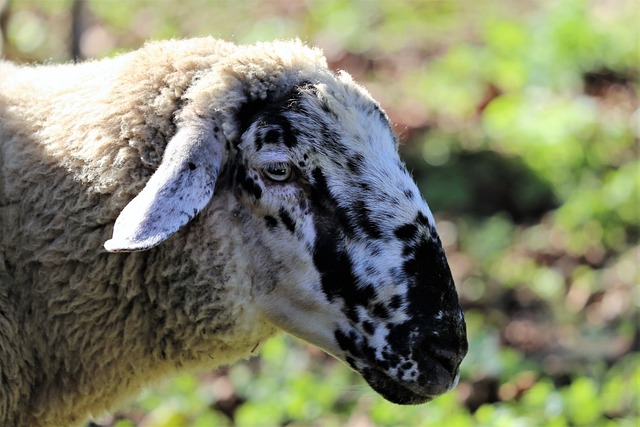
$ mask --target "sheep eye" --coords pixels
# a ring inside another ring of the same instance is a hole
[[[281,183],[286,182],[291,178],[292,174],[292,170],[291,166],[287,163],[272,163],[266,165],[262,167],[262,172],[264,176],[268,179],[272,181]]]

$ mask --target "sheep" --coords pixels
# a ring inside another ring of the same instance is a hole
[[[109,412],[149,385],[178,372],[211,369],[251,356],[262,343],[281,329],[319,347],[360,373],[371,387],[389,401],[400,404],[421,404],[455,386],[467,347],[465,324],[452,277],[430,210],[399,157],[396,139],[383,109],[345,72],[330,72],[321,51],[295,40],[239,45],[210,38],[149,42],[139,49],[113,58],[75,64],[29,66],[0,62],[0,426],[62,426],[82,424],[88,417]]]

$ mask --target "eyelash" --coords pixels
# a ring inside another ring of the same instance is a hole
[[[261,170],[263,175],[269,180],[273,182],[280,183],[285,183],[291,180],[293,173],[292,167],[289,163],[283,162],[279,162],[275,163],[272,163],[262,166]]]

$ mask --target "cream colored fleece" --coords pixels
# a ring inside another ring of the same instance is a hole
[[[191,105],[196,115],[215,114],[228,141],[238,137],[237,125],[231,119],[242,103],[309,78],[319,81],[329,75],[323,55],[294,41],[241,47],[209,38],[151,43],[136,51],[113,58],[73,65],[19,66],[0,60],[0,426],[64,426],[82,424],[90,414],[99,415],[136,394],[143,387],[180,370],[216,367],[245,357],[276,330],[252,308],[251,276],[253,259],[244,249],[252,235],[235,211],[231,191],[216,190],[216,202],[167,242],[149,251],[133,253],[107,253],[102,245],[111,235],[113,224],[121,209],[141,190],[158,165],[185,103]]]

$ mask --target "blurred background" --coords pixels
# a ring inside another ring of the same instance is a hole
[[[639,323],[639,187],[640,87],[639,40],[640,4],[635,0],[487,0],[473,1],[379,0],[209,0],[0,0],[0,51],[5,58],[21,62],[56,62],[108,56],[139,47],[147,39],[212,35],[240,43],[296,37],[323,49],[333,69],[345,69],[370,91],[388,113],[401,140],[401,152],[437,218],[467,319],[470,348],[457,389],[424,406],[398,407],[379,398],[356,374],[315,348],[283,335],[267,342],[257,358],[220,371],[179,377],[145,392],[136,403],[91,424],[123,427],[307,425],[328,426],[638,426],[640,390]]]

